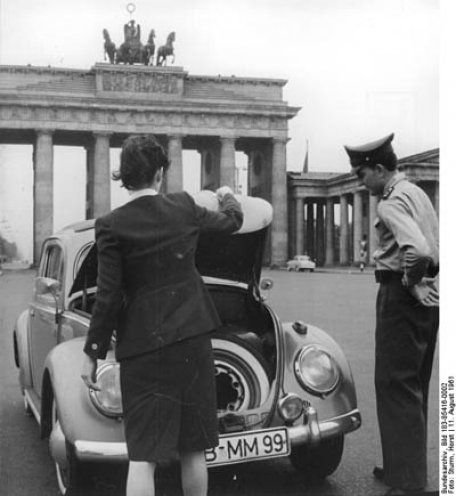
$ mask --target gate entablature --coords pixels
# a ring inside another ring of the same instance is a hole
[[[270,79],[200,76],[191,76],[180,67],[118,66],[107,64],[97,64],[89,71],[64,69],[6,66],[0,67],[0,97],[0,128],[33,129],[90,130],[112,132],[136,132],[175,133],[202,135],[221,135],[242,137],[287,138],[288,121],[300,108],[288,106],[282,99],[282,89],[287,81]]]

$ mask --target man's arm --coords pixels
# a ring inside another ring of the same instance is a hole
[[[402,257],[401,262],[402,269],[404,273],[404,282],[407,287],[411,287],[420,282],[426,274],[429,265],[432,261],[430,247],[417,223],[409,213],[405,204],[398,197],[391,200],[379,203],[378,213],[380,218],[392,233],[400,249]]]

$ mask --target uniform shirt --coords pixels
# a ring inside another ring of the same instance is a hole
[[[429,269],[438,267],[439,259],[438,220],[434,209],[426,193],[420,188],[407,180],[403,173],[396,173],[387,184],[384,189],[384,193],[378,205],[377,210],[378,217],[375,223],[379,245],[374,254],[377,269],[404,273],[407,286],[411,286],[420,281],[423,276],[427,275]]]

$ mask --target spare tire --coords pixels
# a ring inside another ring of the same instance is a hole
[[[233,335],[225,338],[218,337],[212,339],[216,377],[217,397],[217,408],[219,413],[230,412],[238,412],[258,407],[267,400],[270,390],[270,384],[267,371],[268,367],[266,362],[259,351],[237,336]]]

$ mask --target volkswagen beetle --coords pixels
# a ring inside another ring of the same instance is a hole
[[[213,334],[220,440],[219,446],[206,452],[207,464],[212,467],[285,456],[289,456],[294,467],[315,477],[324,478],[336,469],[342,457],[345,435],[359,427],[361,422],[351,370],[342,350],[326,332],[304,321],[281,322],[261,293],[272,286],[272,280],[260,280],[263,250],[272,214],[271,205],[257,198],[239,197],[244,211],[244,225],[238,233],[224,236],[201,234],[196,255],[196,263],[224,324]],[[105,462],[121,463],[128,461],[123,431],[121,395],[119,384],[119,366],[114,357],[115,335],[107,358],[99,361],[97,380],[101,391],[88,390],[80,377],[84,342],[96,293],[97,253],[94,241],[94,220],[69,226],[45,240],[34,286],[33,301],[17,320],[13,334],[15,358],[26,410],[34,414],[40,425],[42,438],[49,438],[50,451],[56,467],[57,481],[62,494],[79,484],[83,473],[81,464]],[[196,201],[210,208],[216,208],[214,197],[196,194]]]

